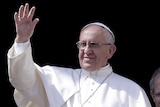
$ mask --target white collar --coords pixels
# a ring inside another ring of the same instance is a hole
[[[85,78],[85,77],[92,76],[90,77],[95,76],[97,76],[95,77],[100,76],[104,76],[111,75],[109,74],[113,72],[112,66],[109,64],[103,67],[98,70],[90,72],[91,71],[87,71],[83,69],[82,68],[82,72],[81,76]]]

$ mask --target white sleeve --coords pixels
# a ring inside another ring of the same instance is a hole
[[[23,53],[25,49],[29,46],[30,42],[30,40],[26,41],[28,42],[22,43],[17,43],[15,40],[14,45],[14,55],[18,55],[22,53],[22,51]]]

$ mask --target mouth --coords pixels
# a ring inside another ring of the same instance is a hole
[[[88,62],[86,63],[92,62],[94,58],[88,57],[84,57],[84,62]]]

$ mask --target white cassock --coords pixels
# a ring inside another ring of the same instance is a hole
[[[22,44],[13,43],[15,44],[9,49],[8,56],[8,69],[9,79],[11,83],[15,89],[14,94],[15,101],[18,107],[151,107],[150,102],[146,93],[138,84],[127,78],[117,74],[114,72],[110,64],[104,67],[97,71],[90,73],[82,69],[76,69],[61,67],[52,66],[48,65],[41,67],[33,61],[31,46],[30,41]]]

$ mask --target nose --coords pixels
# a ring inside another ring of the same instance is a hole
[[[83,51],[84,50],[85,51],[83,52],[87,54],[92,52],[92,49],[90,45],[88,44],[84,47]]]

